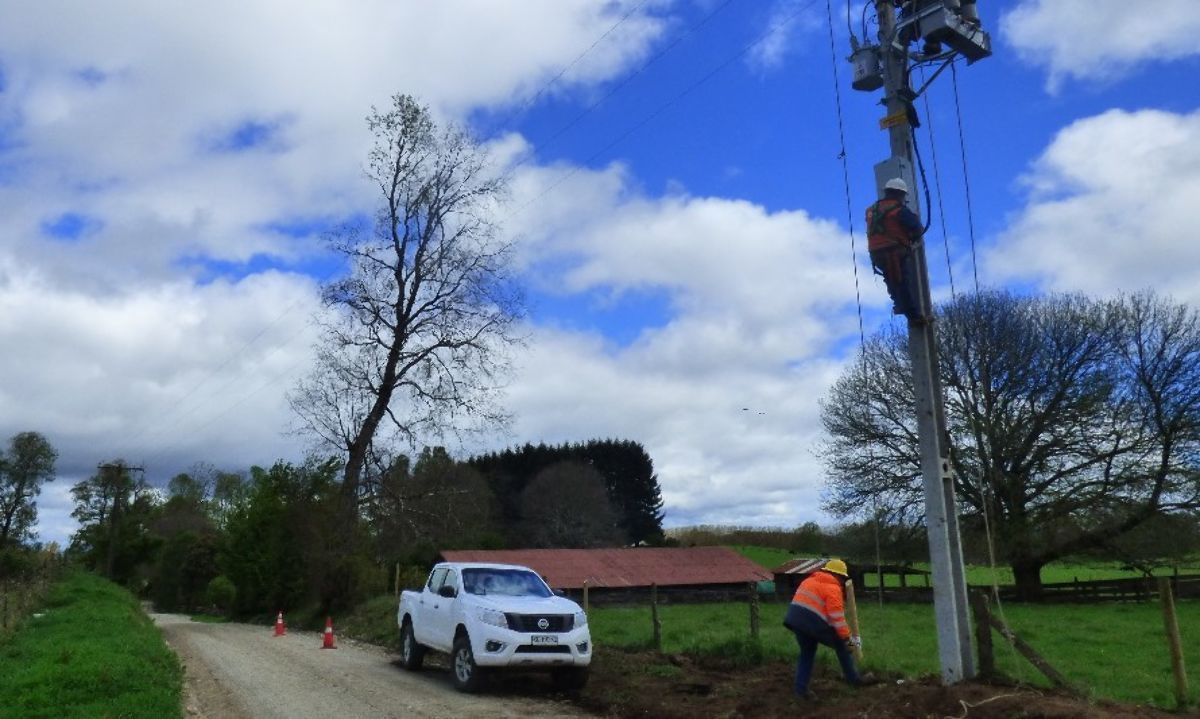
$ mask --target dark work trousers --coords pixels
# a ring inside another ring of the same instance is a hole
[[[907,247],[897,246],[893,248],[874,251],[870,253],[872,265],[883,277],[896,314],[902,314],[910,318],[920,318],[920,304],[915,295],[915,269],[911,252]]]
[[[823,644],[835,649],[845,680],[852,685],[859,685],[860,678],[854,665],[853,657],[846,642],[839,637],[834,629],[814,612],[798,604],[793,603],[789,607],[783,625],[794,632],[800,648],[796,671],[794,688],[796,695],[803,695],[807,692],[818,644]]]

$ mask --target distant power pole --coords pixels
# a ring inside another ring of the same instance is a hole
[[[909,353],[912,365],[925,503],[925,513],[932,570],[939,654],[943,681],[949,685],[976,675],[971,647],[969,611],[947,432],[924,244],[920,243],[912,252],[918,286],[915,292],[927,322],[909,322]],[[974,0],[874,0],[879,26],[879,46],[867,43],[861,46],[852,38],[855,89],[871,91],[884,87],[886,115],[879,124],[889,132],[891,156],[874,167],[878,196],[883,197],[883,183],[892,178],[904,179],[910,190],[907,196],[908,207],[920,215],[913,150],[912,103],[920,93],[912,91],[909,78],[909,60],[952,63],[960,54],[972,62],[991,54],[989,37],[981,28]],[[909,45],[922,40],[921,52],[909,54]],[[901,8],[901,19],[896,18],[896,7]],[[943,42],[951,48],[943,52]]]
[[[108,519],[108,545],[106,553],[105,576],[111,580],[114,576],[116,553],[120,530],[120,526],[123,516],[125,495],[131,487],[131,478],[128,472],[145,470],[141,467],[128,466],[122,462],[98,464],[98,470],[102,473],[107,473],[113,493],[112,504]]]

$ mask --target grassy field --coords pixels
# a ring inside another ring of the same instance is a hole
[[[1091,562],[1085,563],[1058,562],[1046,566],[1042,573],[1042,583],[1052,583],[1141,577],[1141,573],[1124,568],[1120,562]],[[968,585],[990,586],[993,582],[999,585],[1010,585],[1014,583],[1011,570],[1006,566],[997,566],[994,571],[990,566],[968,565],[966,571]],[[754,546],[732,546],[734,550],[769,570],[797,556],[786,550]],[[1195,566],[1180,568],[1180,574],[1200,574],[1200,559],[1196,559]],[[907,579],[909,586],[924,586],[922,577],[911,576]],[[885,576],[885,586],[899,586],[899,578],[895,576]],[[877,586],[875,575],[866,575],[865,587]],[[914,568],[928,571],[931,567],[926,563],[914,563]],[[1169,576],[1172,570],[1159,568],[1154,574]]]
[[[166,719],[180,717],[181,667],[133,596],[126,591],[93,575],[72,573],[51,590],[45,607],[0,644],[0,718],[27,719]]]
[[[1159,604],[1150,603],[1073,606],[1006,605],[1005,614],[1010,625],[1069,679],[1094,696],[1164,707],[1174,707],[1170,662]],[[793,635],[781,626],[785,604],[764,604],[761,608],[761,640],[758,646],[748,641],[749,611],[745,603],[660,606],[664,652],[672,653],[714,653],[751,663],[761,659],[794,661],[797,650]],[[890,675],[920,676],[939,673],[932,605],[915,604],[876,605],[868,602],[860,605],[866,668]],[[652,633],[649,608],[593,608],[589,615],[593,636],[598,645],[638,648],[649,647]],[[997,665],[1002,673],[1032,685],[1047,686],[1047,682],[998,636],[994,635]],[[1179,625],[1183,628],[1186,666],[1200,667],[1200,636],[1187,636],[1200,631],[1200,602],[1179,603]],[[822,649],[818,657],[833,666],[832,652]],[[1192,701],[1200,700],[1200,691],[1192,691]]]

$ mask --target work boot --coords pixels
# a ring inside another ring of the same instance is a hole
[[[817,695],[810,690],[806,690],[805,692],[796,694],[797,698],[802,701],[809,702],[817,702]]]

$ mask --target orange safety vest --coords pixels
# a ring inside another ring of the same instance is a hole
[[[829,573],[822,571],[818,571],[811,574],[801,582],[791,601],[802,606],[818,615],[832,627],[842,639],[849,639],[850,631],[844,615],[844,600],[840,581]]]
[[[866,218],[868,237],[868,250],[872,252],[900,247],[911,247],[912,241],[909,231],[901,225],[899,218],[900,210],[904,206],[902,202],[893,198],[884,198],[868,208],[866,212]]]

